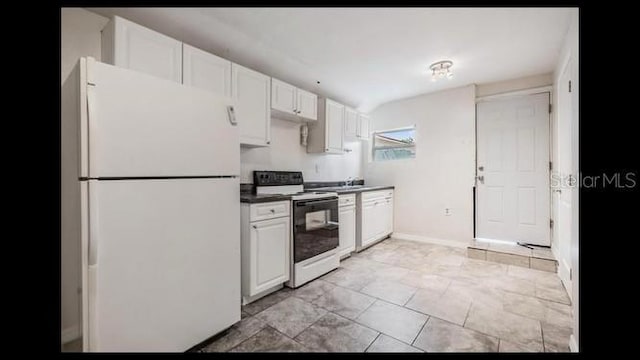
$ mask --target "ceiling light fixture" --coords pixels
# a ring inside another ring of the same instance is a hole
[[[452,61],[444,60],[432,64],[428,67],[432,72],[432,81],[436,81],[441,78],[445,78],[452,79],[453,75],[450,69],[453,65]]]

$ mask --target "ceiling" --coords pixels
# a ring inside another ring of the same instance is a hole
[[[571,9],[567,8],[88,8],[104,16],[118,15],[195,46],[302,88],[344,103],[366,112],[385,102],[474,83],[478,84],[552,72],[558,59],[559,53],[570,22]],[[431,82],[428,67],[431,63],[445,59],[453,61],[454,79]]]

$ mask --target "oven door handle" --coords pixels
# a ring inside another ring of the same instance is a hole
[[[296,202],[296,206],[300,207],[302,206],[306,206],[322,204],[333,202],[335,202],[337,205],[338,198],[332,198],[334,199],[319,200],[299,201]]]

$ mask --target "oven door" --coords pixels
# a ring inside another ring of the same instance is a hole
[[[333,249],[339,246],[338,200],[337,197],[328,199],[298,200],[294,201],[294,226],[293,230],[294,234],[294,262],[297,263]]]

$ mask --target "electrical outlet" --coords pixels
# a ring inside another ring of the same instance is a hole
[[[445,216],[449,216],[453,213],[452,212],[450,208],[445,208],[445,212],[444,214]]]

